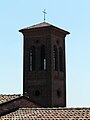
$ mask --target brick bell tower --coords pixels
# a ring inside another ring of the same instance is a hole
[[[65,56],[65,38],[67,34],[69,34],[70,33],[66,31],[52,25],[48,23],[44,22],[22,29],[18,31],[22,33],[23,33],[24,39],[24,47],[23,49],[24,53],[23,62],[24,60],[23,67],[23,94],[29,96],[30,99],[35,102],[39,104],[44,107],[65,107],[66,105],[66,75]]]

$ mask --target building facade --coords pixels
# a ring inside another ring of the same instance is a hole
[[[29,98],[42,106],[47,107],[65,107],[66,105],[66,74],[65,55],[65,38],[67,34],[69,34],[70,33],[66,31],[52,25],[48,23],[44,22],[42,23],[25,28],[20,30],[21,33],[23,33],[24,41],[23,39],[24,47],[24,53],[23,76],[23,93],[24,95],[29,97]]]

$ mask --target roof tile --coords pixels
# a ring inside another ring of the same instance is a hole
[[[80,109],[76,108],[19,108],[21,109],[17,110],[16,111],[1,117],[1,119],[5,120],[5,119],[9,120],[7,119],[14,119],[12,120],[16,119],[19,120],[23,119],[30,120],[30,119],[34,120],[37,119],[35,120],[39,119],[46,120],[52,120],[50,119],[57,120],[55,119],[60,120],[69,120],[67,119],[72,120],[81,120],[79,119],[84,120],[90,120],[90,108],[78,108]]]
[[[50,27],[56,28],[61,31],[65,33],[66,34],[71,34],[69,32],[55,26],[46,22],[43,22],[41,23],[27,27],[20,30],[18,31],[21,32],[24,30],[28,30],[38,28],[47,27],[52,26]]]
[[[18,95],[14,94],[12,95],[0,95],[0,104],[10,101],[21,96],[20,94],[16,94]]]

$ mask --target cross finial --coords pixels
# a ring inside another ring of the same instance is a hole
[[[44,14],[44,23],[46,19],[46,17],[45,15],[47,14],[45,10],[45,8],[43,12]]]

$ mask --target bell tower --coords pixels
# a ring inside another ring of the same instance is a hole
[[[24,60],[23,67],[23,94],[29,96],[30,99],[35,102],[39,104],[44,107],[65,107],[66,105],[66,75],[65,56],[65,38],[68,33],[69,35],[69,32],[54,26],[48,23],[44,22],[39,24],[38,24],[22,29],[18,31],[22,33],[23,33],[24,38],[23,42],[24,46],[23,51],[23,62]]]

